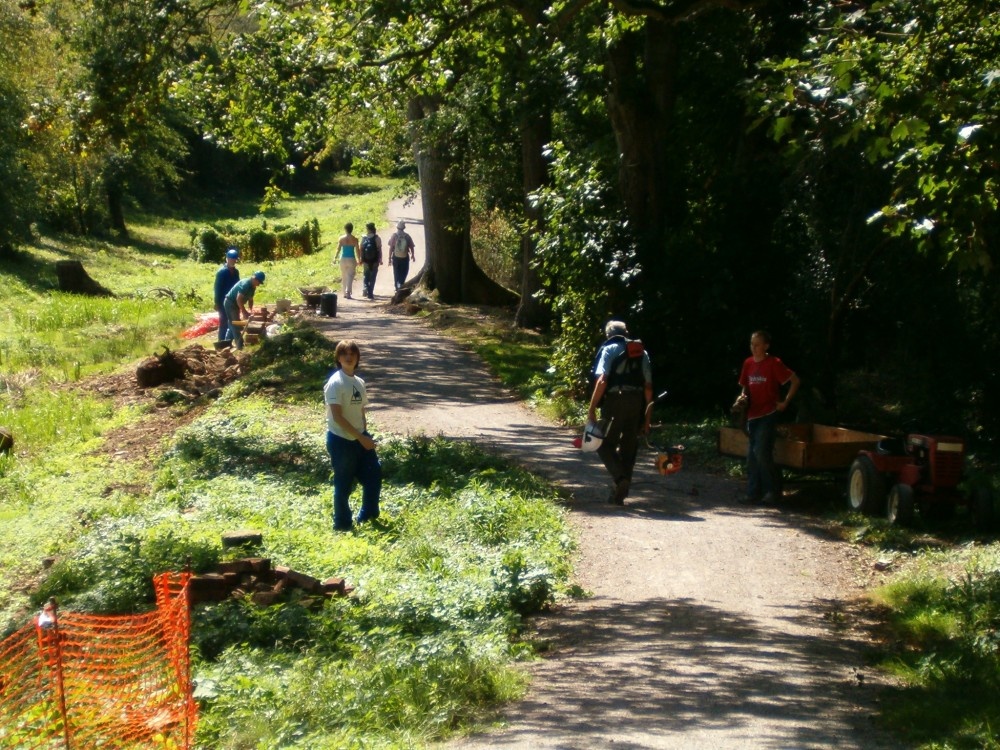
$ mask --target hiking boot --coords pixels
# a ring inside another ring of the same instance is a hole
[[[628,494],[630,484],[630,480],[626,479],[622,479],[615,483],[608,500],[609,503],[617,505],[624,505],[624,501]]]

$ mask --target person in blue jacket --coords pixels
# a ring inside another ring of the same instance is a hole
[[[214,305],[219,317],[218,340],[226,340],[229,327],[229,320],[224,305],[224,301],[227,294],[240,279],[240,272],[235,266],[239,259],[239,252],[234,246],[227,250],[225,258],[225,264],[220,267],[215,275],[214,290]]]
[[[229,322],[229,331],[226,338],[233,341],[235,346],[238,350],[243,348],[243,340],[242,329],[233,323],[242,319],[248,320],[254,304],[254,295],[257,287],[264,283],[265,275],[263,271],[257,271],[247,279],[237,282],[227,294],[224,300],[224,305]]]

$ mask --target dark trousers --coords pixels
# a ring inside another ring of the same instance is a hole
[[[644,416],[643,411],[645,399],[642,389],[620,393],[612,392],[606,394],[601,406],[601,418],[607,425],[604,439],[597,452],[616,485],[620,480],[631,480],[638,447],[638,436]]]
[[[778,414],[775,412],[765,416],[749,420],[746,427],[749,440],[747,460],[747,469],[748,479],[747,494],[749,498],[758,499],[769,493],[778,494],[781,489],[781,477],[773,459],[773,452],[776,435]]]
[[[239,309],[235,302],[229,302],[228,300],[224,302],[223,307],[228,324],[228,330],[223,340],[232,340],[237,349],[242,349],[244,344],[243,339],[242,328],[238,326],[233,325],[233,321],[237,321],[241,319]]]
[[[229,320],[224,303],[217,306],[219,319],[218,336],[219,341],[227,340],[229,328]]]
[[[408,256],[401,258],[394,256],[392,259],[395,289],[398,290],[404,285],[409,271],[410,260]]]
[[[363,295],[373,299],[374,288],[379,267],[378,263],[366,263],[363,264]]]

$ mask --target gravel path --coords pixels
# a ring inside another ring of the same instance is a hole
[[[369,384],[372,420],[381,428],[395,433],[436,435],[477,441],[558,482],[568,491],[569,519],[580,541],[575,581],[593,597],[566,604],[536,622],[538,637],[550,645],[545,658],[529,666],[533,684],[525,700],[506,709],[493,730],[447,743],[448,748],[894,748],[902,745],[880,733],[871,721],[878,688],[863,667],[863,641],[847,629],[836,630],[840,600],[853,594],[851,572],[858,563],[853,547],[827,538],[797,509],[745,508],[735,503],[741,487],[733,481],[700,473],[692,465],[670,478],[656,475],[652,454],[641,453],[630,498],[622,509],[604,503],[610,483],[597,457],[572,448],[573,431],[551,425],[503,391],[481,363],[466,350],[416,320],[387,310],[392,291],[391,269],[384,266],[378,277],[375,302],[360,299],[358,279],[353,300],[340,300],[336,319],[318,319],[317,325],[332,338],[356,338],[362,349],[361,373]],[[419,206],[391,204],[382,236],[385,244],[400,217],[406,220],[422,264],[424,248]]]

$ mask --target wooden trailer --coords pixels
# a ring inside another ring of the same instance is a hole
[[[875,450],[878,441],[886,437],[882,435],[852,430],[846,428],[819,424],[780,424],[778,428],[774,451],[775,463],[780,466],[801,470],[827,471],[848,469],[861,450]],[[722,427],[718,437],[718,449],[721,454],[746,457],[748,448],[748,437],[742,429],[733,427]]]

